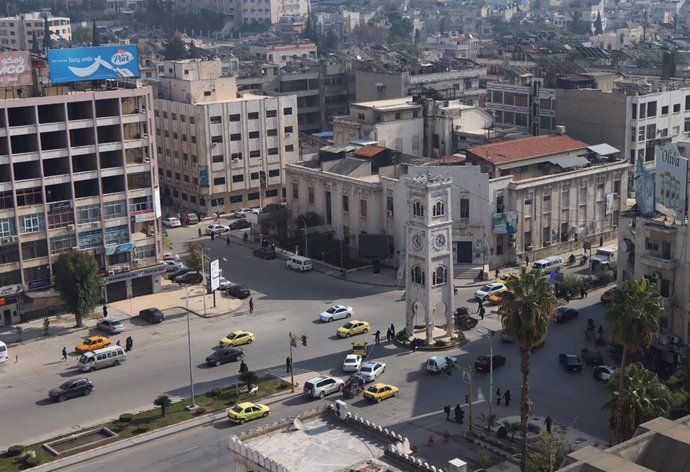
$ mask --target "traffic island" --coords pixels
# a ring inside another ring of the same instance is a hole
[[[425,351],[442,351],[460,347],[468,342],[464,334],[458,330],[454,332],[453,336],[449,337],[445,335],[445,326],[438,326],[434,327],[434,336],[431,344],[427,344],[425,338],[426,334],[424,326],[415,326],[415,333],[409,337],[404,329],[400,331],[395,335],[394,340],[395,344],[414,350]]]
[[[88,446],[93,446],[118,435],[106,427],[102,427],[94,430],[87,431],[43,444],[43,447],[55,456]]]

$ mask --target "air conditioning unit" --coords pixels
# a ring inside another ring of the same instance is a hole
[[[10,237],[11,242],[18,242],[19,240],[19,236],[14,236]]]
[[[140,264],[141,260],[139,259],[134,259],[133,262],[135,266],[138,266]]]
[[[661,274],[658,272],[653,272],[651,275],[651,276],[654,280],[658,280],[661,279]]]
[[[131,269],[129,265],[123,265],[122,268],[123,272],[129,272]]]
[[[387,210],[387,215],[390,217],[394,216],[393,215],[393,211],[391,210]]]
[[[113,269],[109,269],[108,271],[108,275],[111,276],[115,275],[116,273],[117,272]]]
[[[67,229],[71,231],[73,231],[75,229],[75,225],[73,224],[69,224],[68,226],[67,224]]]
[[[670,342],[674,344],[678,344],[680,341],[680,340],[677,336],[671,335],[669,335],[668,338]]]
[[[122,268],[118,266],[113,267],[112,269],[115,274],[120,274],[118,273],[122,272]]]
[[[532,245],[528,245],[526,248],[527,251],[533,251],[534,249]]]
[[[9,244],[11,242],[11,238],[5,237],[6,238],[2,238],[1,242],[3,243],[1,244]]]

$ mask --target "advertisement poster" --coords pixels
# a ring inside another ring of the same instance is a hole
[[[213,291],[219,288],[220,282],[221,273],[219,265],[219,260],[217,259],[209,262],[209,268],[210,290]]]
[[[114,46],[103,46],[82,48],[52,49],[48,50],[48,63],[50,71],[50,79],[52,83],[59,83],[124,78],[134,78],[140,76],[137,45],[116,45]]]
[[[517,232],[517,221],[518,215],[517,211],[510,211],[502,213],[494,213],[492,217],[492,234],[513,234]]]
[[[685,220],[687,213],[686,199],[687,197],[687,183],[688,161],[686,158],[680,156],[678,149],[674,144],[669,143],[655,149],[655,162],[656,166],[655,181],[655,207],[657,211],[671,217]]]
[[[0,85],[5,86],[20,86],[32,84],[31,61],[29,51],[10,51],[0,53]]]

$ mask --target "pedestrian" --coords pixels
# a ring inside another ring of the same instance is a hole
[[[529,267],[530,260],[529,255],[526,255],[525,258],[526,263],[526,267]]]
[[[126,346],[125,350],[128,352],[132,350],[133,348],[133,340],[131,336],[128,336],[126,339]]]
[[[483,301],[484,300],[480,299],[478,301],[478,306],[477,313],[479,313],[479,312],[483,307]]]
[[[545,420],[546,430],[547,428],[547,433],[551,434],[552,418],[549,416],[547,416]]]
[[[446,420],[449,421],[450,417],[451,410],[451,406],[450,405],[446,405],[444,408],[444,411],[446,415]]]
[[[479,310],[479,315],[481,320],[485,319],[484,318],[485,313],[485,309],[482,305]]]
[[[118,341],[116,343],[117,346],[121,346],[121,340],[118,339]]]
[[[67,361],[67,352],[66,347],[63,347],[62,350],[63,361]]]
[[[600,241],[599,239],[600,245],[600,247],[603,246],[603,236],[600,236]]]
[[[455,416],[455,421],[462,425],[464,417],[464,413],[462,409],[459,404],[456,404],[456,406],[454,410]]]
[[[377,344],[377,346],[380,342],[380,334],[381,334],[380,330],[377,330],[374,334],[375,340],[375,344]]]
[[[511,397],[510,390],[506,390],[503,397],[504,397],[504,402],[506,407],[508,407],[510,402]]]
[[[252,296],[249,301],[249,306],[250,314],[253,313],[254,309],[254,305],[253,298]]]
[[[215,237],[215,232],[211,232],[210,235],[211,241],[214,241]]]
[[[395,330],[393,322],[392,324],[391,322],[390,329],[393,337],[395,337]]]
[[[565,301],[567,305],[570,301],[570,291],[568,290],[566,290],[565,295]]]
[[[201,235],[201,229],[199,226],[198,231],[198,236],[200,239]]]
[[[272,243],[271,246],[272,251],[275,252],[275,243]]]
[[[288,374],[292,372],[292,360],[290,356],[286,357],[286,373],[288,373]]]
[[[585,297],[585,290],[584,285],[580,290],[580,295],[581,297],[579,298],[584,299]]]
[[[495,277],[497,280],[500,276],[500,273],[498,268],[496,269],[495,270]]]
[[[390,342],[391,340],[391,335],[390,328],[388,328],[387,331],[386,336],[387,342]]]
[[[588,294],[588,288],[586,287],[584,287],[584,297],[587,298]]]
[[[603,338],[603,331],[604,333],[603,325],[600,324],[598,329],[599,337],[599,338]]]
[[[244,361],[241,361],[239,372],[241,374],[243,374],[249,371],[248,367]]]
[[[497,406],[500,406],[501,402],[501,392],[500,388],[497,388],[496,393],[496,402]]]
[[[417,338],[414,338],[411,343],[412,351],[415,352],[416,352],[417,348],[417,344],[418,340]]]
[[[108,310],[107,305],[103,305],[102,311],[103,313],[103,317],[106,318],[107,318],[108,314]]]
[[[230,236],[227,236],[226,241],[226,247],[230,247]]]

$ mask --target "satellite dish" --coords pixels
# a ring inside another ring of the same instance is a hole
[[[293,421],[293,425],[295,429],[296,430],[300,430],[300,431],[304,430],[304,427],[300,419],[299,418],[295,418]]]

